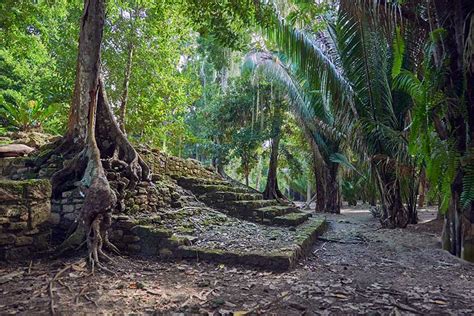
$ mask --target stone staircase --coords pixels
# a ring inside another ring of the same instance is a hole
[[[293,205],[287,204],[283,204],[276,200],[264,200],[262,194],[250,188],[235,185],[225,180],[196,178],[190,177],[176,177],[178,185],[193,192],[199,200],[212,207],[218,209],[231,216],[262,224],[288,226],[297,226],[305,222],[311,215],[301,211]]]

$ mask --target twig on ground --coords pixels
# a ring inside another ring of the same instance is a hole
[[[324,242],[322,246],[314,251],[313,250],[313,255],[316,255],[316,253],[324,249],[325,249],[325,244],[326,246],[327,242]]]
[[[65,283],[61,280],[57,280],[58,283],[64,287],[68,289],[68,291],[72,293],[73,292],[71,287],[67,284]]]
[[[82,286],[82,288],[78,294],[78,295],[75,296],[75,303],[78,304],[79,302],[80,297],[82,296],[87,286],[86,284],[83,288]]]
[[[70,264],[65,267],[57,272],[56,274],[51,280],[48,285],[48,291],[50,299],[50,311],[53,316],[55,313],[53,291],[54,283],[61,275],[72,267],[72,264]]]
[[[33,266],[33,260],[30,260],[30,261],[27,273],[28,275],[31,274],[32,264]]]
[[[92,303],[96,306],[97,309],[98,307],[98,303],[87,295],[88,294],[84,294],[83,297],[88,301]]]

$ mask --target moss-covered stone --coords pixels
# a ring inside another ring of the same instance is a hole
[[[296,226],[301,224],[305,222],[310,216],[310,214],[299,212],[293,212],[285,215],[279,216],[274,218],[272,222],[278,225],[291,226]]]
[[[200,195],[203,194],[220,191],[221,192],[229,192],[244,193],[248,193],[248,189],[239,187],[235,187],[228,185],[223,185],[207,184],[205,185],[197,185],[192,187],[192,191],[196,194]]]
[[[263,268],[269,270],[274,270],[279,271],[286,270],[292,267],[295,261],[294,254],[286,251],[282,252],[278,252],[278,251],[266,253],[246,252],[242,253],[234,251],[229,251],[218,249],[212,249],[190,246],[180,246],[179,251],[182,258],[190,258],[208,261],[231,264],[241,264],[249,266],[253,266]]]

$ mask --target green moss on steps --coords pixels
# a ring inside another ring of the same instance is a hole
[[[248,190],[244,188],[239,187],[235,187],[228,185],[217,185],[211,184],[213,185],[197,185],[193,187],[192,187],[191,191],[196,194],[203,194],[207,193],[220,191],[225,192],[248,193]]]
[[[297,237],[293,246],[267,252],[264,250],[257,252],[251,252],[231,250],[216,249],[192,246],[180,246],[174,254],[180,258],[190,258],[200,260],[210,261],[229,264],[240,264],[259,267],[268,270],[274,270],[278,271],[287,270],[295,266],[297,260],[304,256],[311,251],[312,246],[318,236],[324,232],[326,225],[325,219],[311,219],[306,223],[300,226],[301,230],[297,232]]]
[[[254,200],[260,200],[263,198],[261,194],[255,193],[245,193],[226,191],[218,191],[214,192],[210,192],[200,196],[199,199],[212,204],[212,203],[230,201]]]
[[[281,216],[275,217],[272,222],[278,225],[291,226],[296,226],[301,224],[307,220],[310,216],[310,214],[306,213],[298,212],[294,212]]]

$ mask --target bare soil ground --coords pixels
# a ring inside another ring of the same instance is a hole
[[[365,208],[345,209],[341,215],[327,215],[331,227],[314,246],[312,254],[295,269],[284,273],[275,273],[238,266],[229,266],[200,262],[163,262],[125,257],[114,257],[115,262],[107,265],[116,272],[115,276],[99,272],[94,275],[88,275],[88,269],[78,262],[81,256],[60,260],[33,260],[33,262],[0,264],[0,314],[46,314],[51,313],[68,315],[89,313],[126,314],[134,313],[145,314],[197,313],[224,314],[238,313],[290,315],[363,314],[383,315],[416,314],[474,314],[474,265],[462,261],[439,249],[440,221],[428,221],[436,217],[433,211],[420,212],[421,224],[404,229],[384,230]],[[53,283],[50,291],[50,281],[65,267],[69,267]]]

